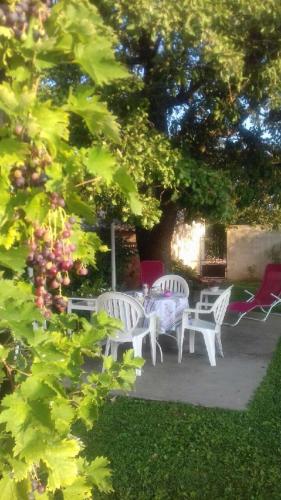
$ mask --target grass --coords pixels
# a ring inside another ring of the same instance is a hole
[[[279,343],[276,353],[265,378],[246,411],[229,411],[199,407],[182,404],[145,401],[122,397],[106,404],[95,429],[91,432],[81,431],[81,436],[86,444],[86,453],[89,459],[98,455],[105,455],[110,459],[113,472],[113,484],[115,492],[109,496],[98,494],[94,498],[116,500],[156,500],[205,499],[211,500],[222,499],[281,499],[281,343]]]
[[[247,290],[251,292],[251,293],[255,293],[258,289],[260,285],[260,281],[247,281],[243,282],[238,282],[234,283],[234,285],[231,296],[231,301],[247,300],[250,296],[243,290]],[[274,308],[273,311],[275,313],[281,313],[281,306],[279,305],[280,306]],[[259,312],[261,311],[257,308],[255,312]]]
[[[260,285],[260,282],[246,281],[248,282],[238,282],[234,283],[234,285],[231,296],[231,301],[246,300],[250,297],[249,296],[244,290],[248,290],[249,292],[254,293],[256,292]]]

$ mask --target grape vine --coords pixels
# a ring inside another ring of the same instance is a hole
[[[85,266],[78,261],[74,263],[72,255],[76,248],[75,244],[71,243],[72,228],[75,223],[75,218],[67,216],[63,208],[64,200],[56,193],[52,193],[50,202],[53,208],[49,212],[48,220],[46,224],[40,226],[36,224],[32,231],[33,235],[29,243],[29,254],[27,260],[27,265],[33,269],[36,296],[35,303],[43,312],[46,318],[51,317],[51,308],[54,307],[57,312],[64,312],[67,305],[66,299],[62,295],[62,286],[68,286],[70,283],[69,271],[74,267],[79,275],[83,275],[87,274],[87,270]]]
[[[52,0],[21,0],[12,5],[5,3],[0,3],[0,25],[11,29],[16,37],[20,37],[26,33],[32,18],[38,18],[40,25],[40,30],[35,31],[33,36],[38,37],[43,36],[45,32],[42,24],[46,21],[50,14],[50,9],[52,5]]]
[[[119,140],[118,126],[113,116],[95,94],[96,86],[127,75],[114,58],[108,29],[104,26],[96,8],[86,0],[61,0],[57,2],[33,0],[0,2],[0,51],[1,67],[0,98],[0,310],[0,497],[6,500],[35,500],[41,498],[69,500],[75,498],[92,499],[94,487],[106,493],[111,492],[110,475],[107,458],[99,457],[90,462],[82,456],[83,444],[76,432],[74,424],[80,421],[89,429],[93,427],[106,395],[113,389],[130,389],[135,377],[135,369],[143,363],[133,358],[132,352],[126,353],[120,364],[102,356],[100,340],[113,333],[120,325],[105,315],[95,315],[91,324],[83,318],[62,314],[67,304],[63,289],[70,284],[70,274],[75,272],[82,276],[87,274],[87,265],[95,263],[95,253],[102,246],[97,234],[83,231],[82,221],[93,223],[95,209],[84,201],[77,187],[104,177],[107,183],[118,182],[131,197],[132,183],[125,171],[114,177],[119,167],[104,146],[74,147],[68,141],[70,117],[73,113],[82,116],[95,138],[95,143],[100,141],[101,133],[110,140]],[[86,91],[82,82],[79,91],[70,93],[67,103],[56,105],[41,92],[49,69],[60,65],[62,61],[77,65],[89,76]],[[106,373],[85,371],[85,356],[102,359]],[[33,284],[24,279],[27,266],[33,270]],[[103,47],[102,60],[99,51],[95,52],[98,46]]]

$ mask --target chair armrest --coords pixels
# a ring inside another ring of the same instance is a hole
[[[194,314],[196,319],[198,319],[199,315],[202,314],[207,314],[209,315],[212,311],[210,309],[188,308],[183,311],[183,315],[188,316],[188,314]]]
[[[246,301],[246,302],[250,302],[252,299],[253,301],[253,299],[255,295],[251,292],[245,289],[244,292],[250,295],[250,296]]]
[[[199,302],[201,301],[197,302],[195,307],[197,308],[195,309],[200,309],[200,306],[203,310],[204,307],[212,307],[213,305],[213,303],[209,302]]]
[[[271,297],[272,296],[279,301],[281,301],[281,297],[274,294],[275,293],[270,293]]]

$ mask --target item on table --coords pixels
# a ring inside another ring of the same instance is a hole
[[[135,296],[136,300],[137,300],[142,304],[143,304],[144,298],[144,293],[139,291],[137,291],[136,293],[135,291]]]

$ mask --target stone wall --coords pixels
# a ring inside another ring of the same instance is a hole
[[[236,226],[230,226],[227,231],[227,278],[231,281],[240,280],[259,279],[262,277],[266,264],[275,260],[279,253],[281,258],[281,232],[269,230],[261,226],[238,225]],[[273,257],[273,252],[275,255],[275,259]]]

